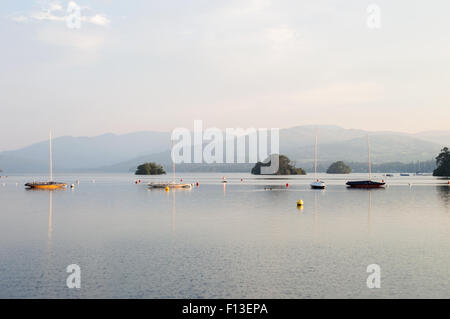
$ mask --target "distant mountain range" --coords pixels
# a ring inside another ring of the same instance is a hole
[[[170,149],[170,132],[155,132],[149,131],[120,135],[108,134],[92,137],[62,137],[53,139],[53,150],[54,170],[60,172],[102,171],[113,172],[127,172],[135,169],[138,164],[148,161],[156,162],[164,165],[166,169],[171,170]],[[319,146],[319,161],[323,166],[338,160],[350,162],[367,162],[367,149],[366,134],[370,134],[372,159],[374,163],[398,162],[405,163],[416,161],[429,161],[434,159],[440,150],[445,146],[450,146],[450,131],[434,131],[412,134],[393,132],[369,132],[362,130],[345,129],[337,126],[318,126]],[[48,171],[48,140],[17,150],[0,152],[0,168],[6,173],[39,173]],[[314,156],[314,139],[316,126],[299,126],[280,130],[280,152],[295,161],[297,165],[307,168],[312,167]],[[232,170],[247,171],[251,164],[241,165],[217,164],[187,164],[176,166],[181,171],[186,170],[197,171],[228,171]]]

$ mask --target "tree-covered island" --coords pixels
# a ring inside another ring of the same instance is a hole
[[[297,168],[293,165],[288,157],[284,155],[279,155],[279,167],[277,173],[273,175],[306,175],[306,171],[301,168]],[[251,174],[256,175],[261,175],[261,167],[267,167],[271,165],[270,161],[266,163],[259,162],[255,164],[251,171]]]
[[[342,161],[338,161],[334,163],[330,165],[330,166],[327,170],[327,174],[350,174],[352,171],[352,169]]]
[[[136,171],[135,174],[136,175],[161,175],[166,174],[166,173],[162,166],[157,164],[153,162],[149,163],[145,163],[138,166]]]
[[[446,147],[442,149],[440,154],[436,157],[436,163],[437,167],[434,171],[432,175],[442,177],[446,177],[450,176],[450,151],[448,147]]]

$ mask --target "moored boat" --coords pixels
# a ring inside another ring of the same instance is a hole
[[[315,172],[315,180],[316,181],[312,182],[311,187],[313,189],[325,189],[326,187],[326,183],[317,178],[317,167],[318,149],[318,141],[317,130],[316,128],[315,137],[315,166],[314,164]]]
[[[171,183],[149,183],[148,186],[149,188],[162,189],[168,188],[173,189],[189,189],[193,187],[193,185],[191,184],[172,183]]]
[[[318,180],[314,181],[311,185],[311,188],[314,189],[324,189],[326,188],[326,184],[323,181]]]
[[[194,185],[195,184],[177,183],[175,181],[175,162],[172,157],[173,166],[172,169],[172,182],[162,182],[164,183],[159,182],[153,183],[155,182],[148,183],[147,186],[152,189],[191,189]],[[172,153],[173,151],[173,139],[172,141]]]
[[[369,176],[369,180],[357,181],[347,181],[346,185],[351,188],[362,188],[366,189],[379,188],[383,188],[386,184],[384,181],[380,182],[372,181],[371,161],[370,144],[369,136],[367,134],[368,154],[368,160]]]
[[[49,138],[49,162],[50,174],[50,178],[48,182],[30,182],[25,184],[25,187],[31,189],[35,189],[52,190],[57,189],[64,188],[68,185],[65,183],[57,182],[53,181],[52,159],[52,136],[50,131]]]
[[[68,185],[66,183],[50,182],[30,182],[32,183],[27,183],[26,182],[25,187],[33,189],[46,189],[50,190],[64,188]]]
[[[369,180],[367,181],[350,181],[346,183],[346,185],[352,188],[381,188],[385,186],[385,183],[383,182],[377,182]]]

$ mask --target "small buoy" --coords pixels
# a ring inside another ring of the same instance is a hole
[[[240,181],[243,182],[243,178],[241,178]]]
[[[139,179],[139,183],[141,183],[141,179]]]
[[[135,181],[135,184],[138,184],[138,181]]]
[[[289,186],[288,182],[287,184],[286,182],[286,188],[290,187]]]
[[[303,200],[298,200],[297,203],[298,208],[299,206],[303,206],[304,203]]]
[[[182,180],[184,179],[180,178],[180,182],[184,181]]]
[[[74,189],[75,185],[73,184],[71,184],[70,188],[71,186],[71,189]]]
[[[196,182],[196,186],[199,187],[199,182]]]
[[[166,192],[170,192],[168,191],[170,190],[168,186],[166,186],[165,189]]]

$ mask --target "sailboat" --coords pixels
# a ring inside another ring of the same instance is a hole
[[[150,188],[160,188],[167,189],[165,188],[174,189],[191,189],[193,186],[193,184],[189,184],[177,183],[175,181],[175,162],[173,159],[173,155],[172,158],[173,165],[172,170],[172,182],[166,183],[149,183],[147,186]],[[173,152],[173,139],[172,141],[172,154]]]
[[[350,181],[345,184],[351,188],[381,188],[385,186],[385,185],[384,181],[380,182],[372,181],[371,163],[371,159],[370,144],[369,136],[367,134],[368,154],[368,158],[369,176],[369,180],[361,181]]]
[[[44,189],[51,190],[55,189],[64,188],[68,185],[67,184],[53,181],[52,159],[52,135],[50,131],[49,136],[49,162],[50,174],[50,178],[48,182],[33,182],[27,183],[26,182],[25,187],[33,189]]]
[[[326,186],[324,182],[317,178],[317,167],[318,143],[318,139],[317,130],[316,128],[315,137],[315,181],[311,184],[311,188],[314,189],[325,189]]]

